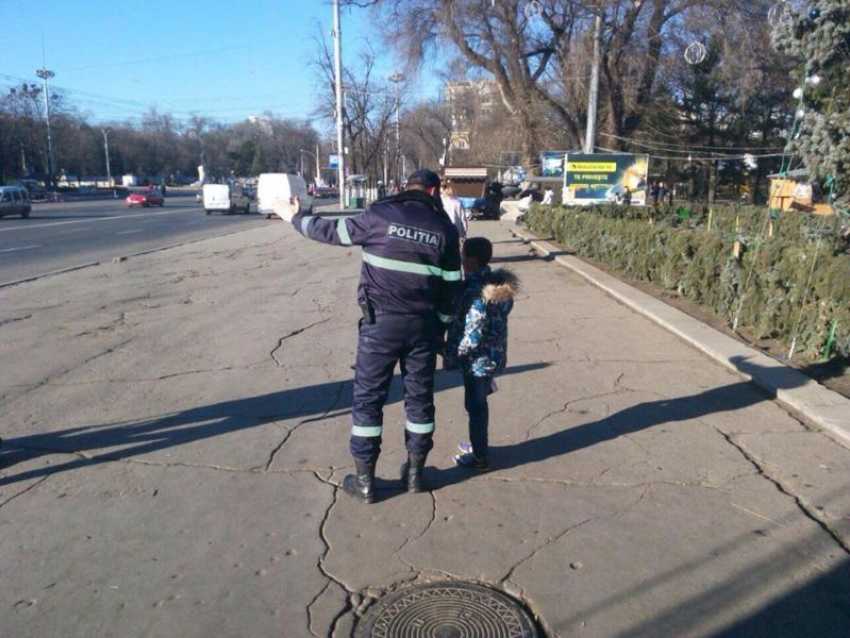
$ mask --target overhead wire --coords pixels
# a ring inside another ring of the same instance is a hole
[[[179,59],[195,57],[201,55],[231,51],[249,49],[275,43],[276,41],[268,40],[270,41],[260,41],[249,44],[236,45],[176,54],[172,54],[148,58],[92,65],[63,69],[63,72],[71,72],[137,65]]]
[[[681,153],[708,153],[711,151],[767,151],[782,150],[783,147],[759,147],[755,146],[743,147],[718,147],[691,145],[682,145],[668,144],[662,145],[626,137],[600,132],[598,135],[627,142],[634,145],[648,148],[652,148],[666,152]],[[714,155],[721,155],[719,152]]]
[[[134,100],[110,96],[51,83],[51,88],[55,91],[68,95],[78,102],[96,107],[115,109],[125,112],[131,112],[141,117],[147,114],[155,104]],[[271,110],[292,106],[292,100],[284,102],[248,104],[211,109],[215,113],[246,112],[246,116]],[[0,84],[9,88],[16,87],[22,84],[39,84],[39,82],[5,74],[0,74]],[[201,113],[205,109],[199,108],[167,108],[168,114],[180,116],[189,116]],[[289,117],[302,117],[303,113],[290,111],[279,114]],[[217,100],[217,98],[196,98],[206,105]],[[285,91],[260,95],[284,97]],[[223,119],[222,116],[212,115],[218,119]]]
[[[647,155],[654,159],[672,161],[680,161],[688,163],[692,163],[703,162],[707,163],[720,162],[725,162],[737,160],[744,160],[750,157],[757,159],[764,159],[778,157],[782,157],[784,153],[776,153],[757,155],[746,154],[736,155],[725,155],[709,157],[701,156],[694,157],[674,156],[666,156],[656,155],[650,152],[640,153],[638,154]],[[622,153],[623,151],[600,146],[596,146],[597,149],[611,153]]]

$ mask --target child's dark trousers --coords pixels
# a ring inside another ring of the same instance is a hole
[[[465,405],[469,418],[469,435],[475,457],[486,459],[489,453],[488,440],[489,411],[488,404],[488,396],[491,390],[492,376],[477,377],[465,374],[464,378],[465,396]]]

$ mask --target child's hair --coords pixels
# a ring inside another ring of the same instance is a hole
[[[493,248],[491,243],[487,238],[481,237],[473,237],[467,239],[463,248],[463,252],[466,257],[474,257],[478,263],[479,267],[483,267],[489,264],[493,253]]]

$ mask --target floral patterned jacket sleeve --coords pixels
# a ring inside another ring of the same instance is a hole
[[[487,318],[487,306],[485,301],[481,297],[477,297],[473,301],[468,310],[465,317],[463,334],[457,348],[457,354],[462,357],[472,355],[482,343],[484,336],[483,332]]]

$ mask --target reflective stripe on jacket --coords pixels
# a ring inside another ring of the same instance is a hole
[[[444,322],[450,321],[461,285],[461,263],[458,232],[438,203],[426,193],[410,189],[399,195],[373,203],[362,213],[353,216],[328,219],[303,213],[298,214],[291,220],[296,230],[310,239],[331,245],[363,247],[361,275],[358,295],[366,296],[377,312],[396,314],[425,314],[438,313]]]

